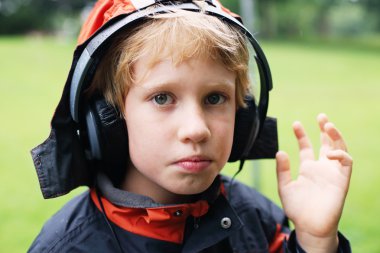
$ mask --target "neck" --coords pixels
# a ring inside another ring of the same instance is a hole
[[[131,165],[128,169],[125,177],[121,185],[121,189],[127,191],[137,194],[146,196],[150,198],[156,202],[162,204],[172,204],[189,203],[194,201],[194,195],[182,195],[173,193],[165,189],[153,182],[148,178],[143,175],[135,168],[134,169]]]

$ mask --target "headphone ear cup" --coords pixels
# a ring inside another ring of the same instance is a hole
[[[108,104],[103,97],[98,96],[91,99],[86,108],[86,124],[88,141],[89,145],[90,159],[98,162],[102,171],[106,173],[115,184],[119,184],[124,177],[127,166],[129,154],[128,149],[128,135],[125,120],[121,116],[118,110],[114,107]]]
[[[87,138],[88,144],[87,155],[90,160],[101,160],[102,157],[102,153],[101,148],[102,147],[101,138],[99,131],[97,116],[97,112],[93,109],[91,105],[86,105],[85,110],[85,116],[86,128]]]
[[[253,97],[249,96],[245,100],[247,107],[238,109],[236,113],[234,135],[232,148],[230,156],[228,162],[234,162],[238,160],[245,159],[248,155],[256,139],[260,126],[260,122],[257,107]]]

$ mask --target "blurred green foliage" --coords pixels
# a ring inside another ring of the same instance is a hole
[[[252,5],[253,24],[246,24],[253,28],[257,36],[263,38],[289,38],[344,36],[349,37],[367,34],[380,33],[380,1],[376,0],[313,0],[307,1],[298,0],[220,0],[224,5],[238,14],[243,1],[251,1]],[[88,0],[67,0],[63,1],[53,0],[0,0],[0,34],[48,33],[74,37],[78,32],[81,21],[95,1]]]
[[[9,34],[40,33],[52,33],[66,28],[68,22],[74,22],[71,20],[77,20],[77,23],[80,18],[80,14],[84,9],[87,3],[92,2],[87,0],[67,0],[63,1],[49,0],[0,0],[0,34]],[[71,29],[77,30],[79,26],[79,22],[75,27]]]
[[[374,0],[313,0],[309,1],[297,0],[242,0],[238,1],[230,0],[222,0],[223,3],[234,11],[240,13],[240,9],[239,2],[248,1],[252,1],[254,8],[252,12],[255,17],[254,24],[248,24],[248,27],[253,26],[257,36],[264,38],[290,38],[317,37],[344,36],[349,37],[380,32],[380,1]]]

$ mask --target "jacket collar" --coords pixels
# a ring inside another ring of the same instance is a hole
[[[102,194],[101,201],[104,207],[107,218],[115,224],[125,230],[141,236],[151,238],[183,245],[183,252],[198,252],[213,245],[234,233],[243,226],[241,221],[232,208],[225,197],[221,192],[223,186],[219,177],[217,177],[211,186],[204,192],[198,195],[196,201],[192,203],[165,205],[160,204],[147,197],[118,189],[114,187],[109,179],[104,175],[98,175],[97,182],[99,190]],[[100,211],[102,211],[95,189],[91,190],[91,198]]]

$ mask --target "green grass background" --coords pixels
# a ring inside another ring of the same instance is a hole
[[[274,89],[271,93],[269,115],[278,117],[280,142],[280,147],[291,155],[293,173],[296,175],[298,163],[297,144],[291,130],[291,125],[294,120],[302,120],[315,146],[319,146],[319,135],[315,117],[320,112],[325,112],[343,133],[349,146],[349,150],[354,159],[354,166],[350,190],[340,224],[340,228],[351,241],[354,252],[380,252],[380,244],[377,239],[380,232],[378,215],[380,214],[380,200],[378,196],[380,188],[379,144],[380,138],[380,108],[379,104],[380,90],[380,42],[377,38],[376,42],[355,44],[343,40],[337,43],[273,42],[262,43],[273,71]],[[25,252],[45,221],[73,196],[84,190],[84,188],[76,190],[67,196],[51,200],[43,200],[29,152],[31,148],[43,141],[48,136],[50,129],[50,120],[60,96],[68,72],[75,43],[71,41],[60,41],[54,38],[4,37],[0,39],[0,198],[0,252]],[[280,203],[277,193],[274,161],[262,161],[254,165],[260,168],[259,172],[252,170],[252,163],[248,163],[238,179],[250,184],[259,176],[260,190],[275,202]],[[231,174],[236,170],[237,164],[227,165],[224,173]]]

